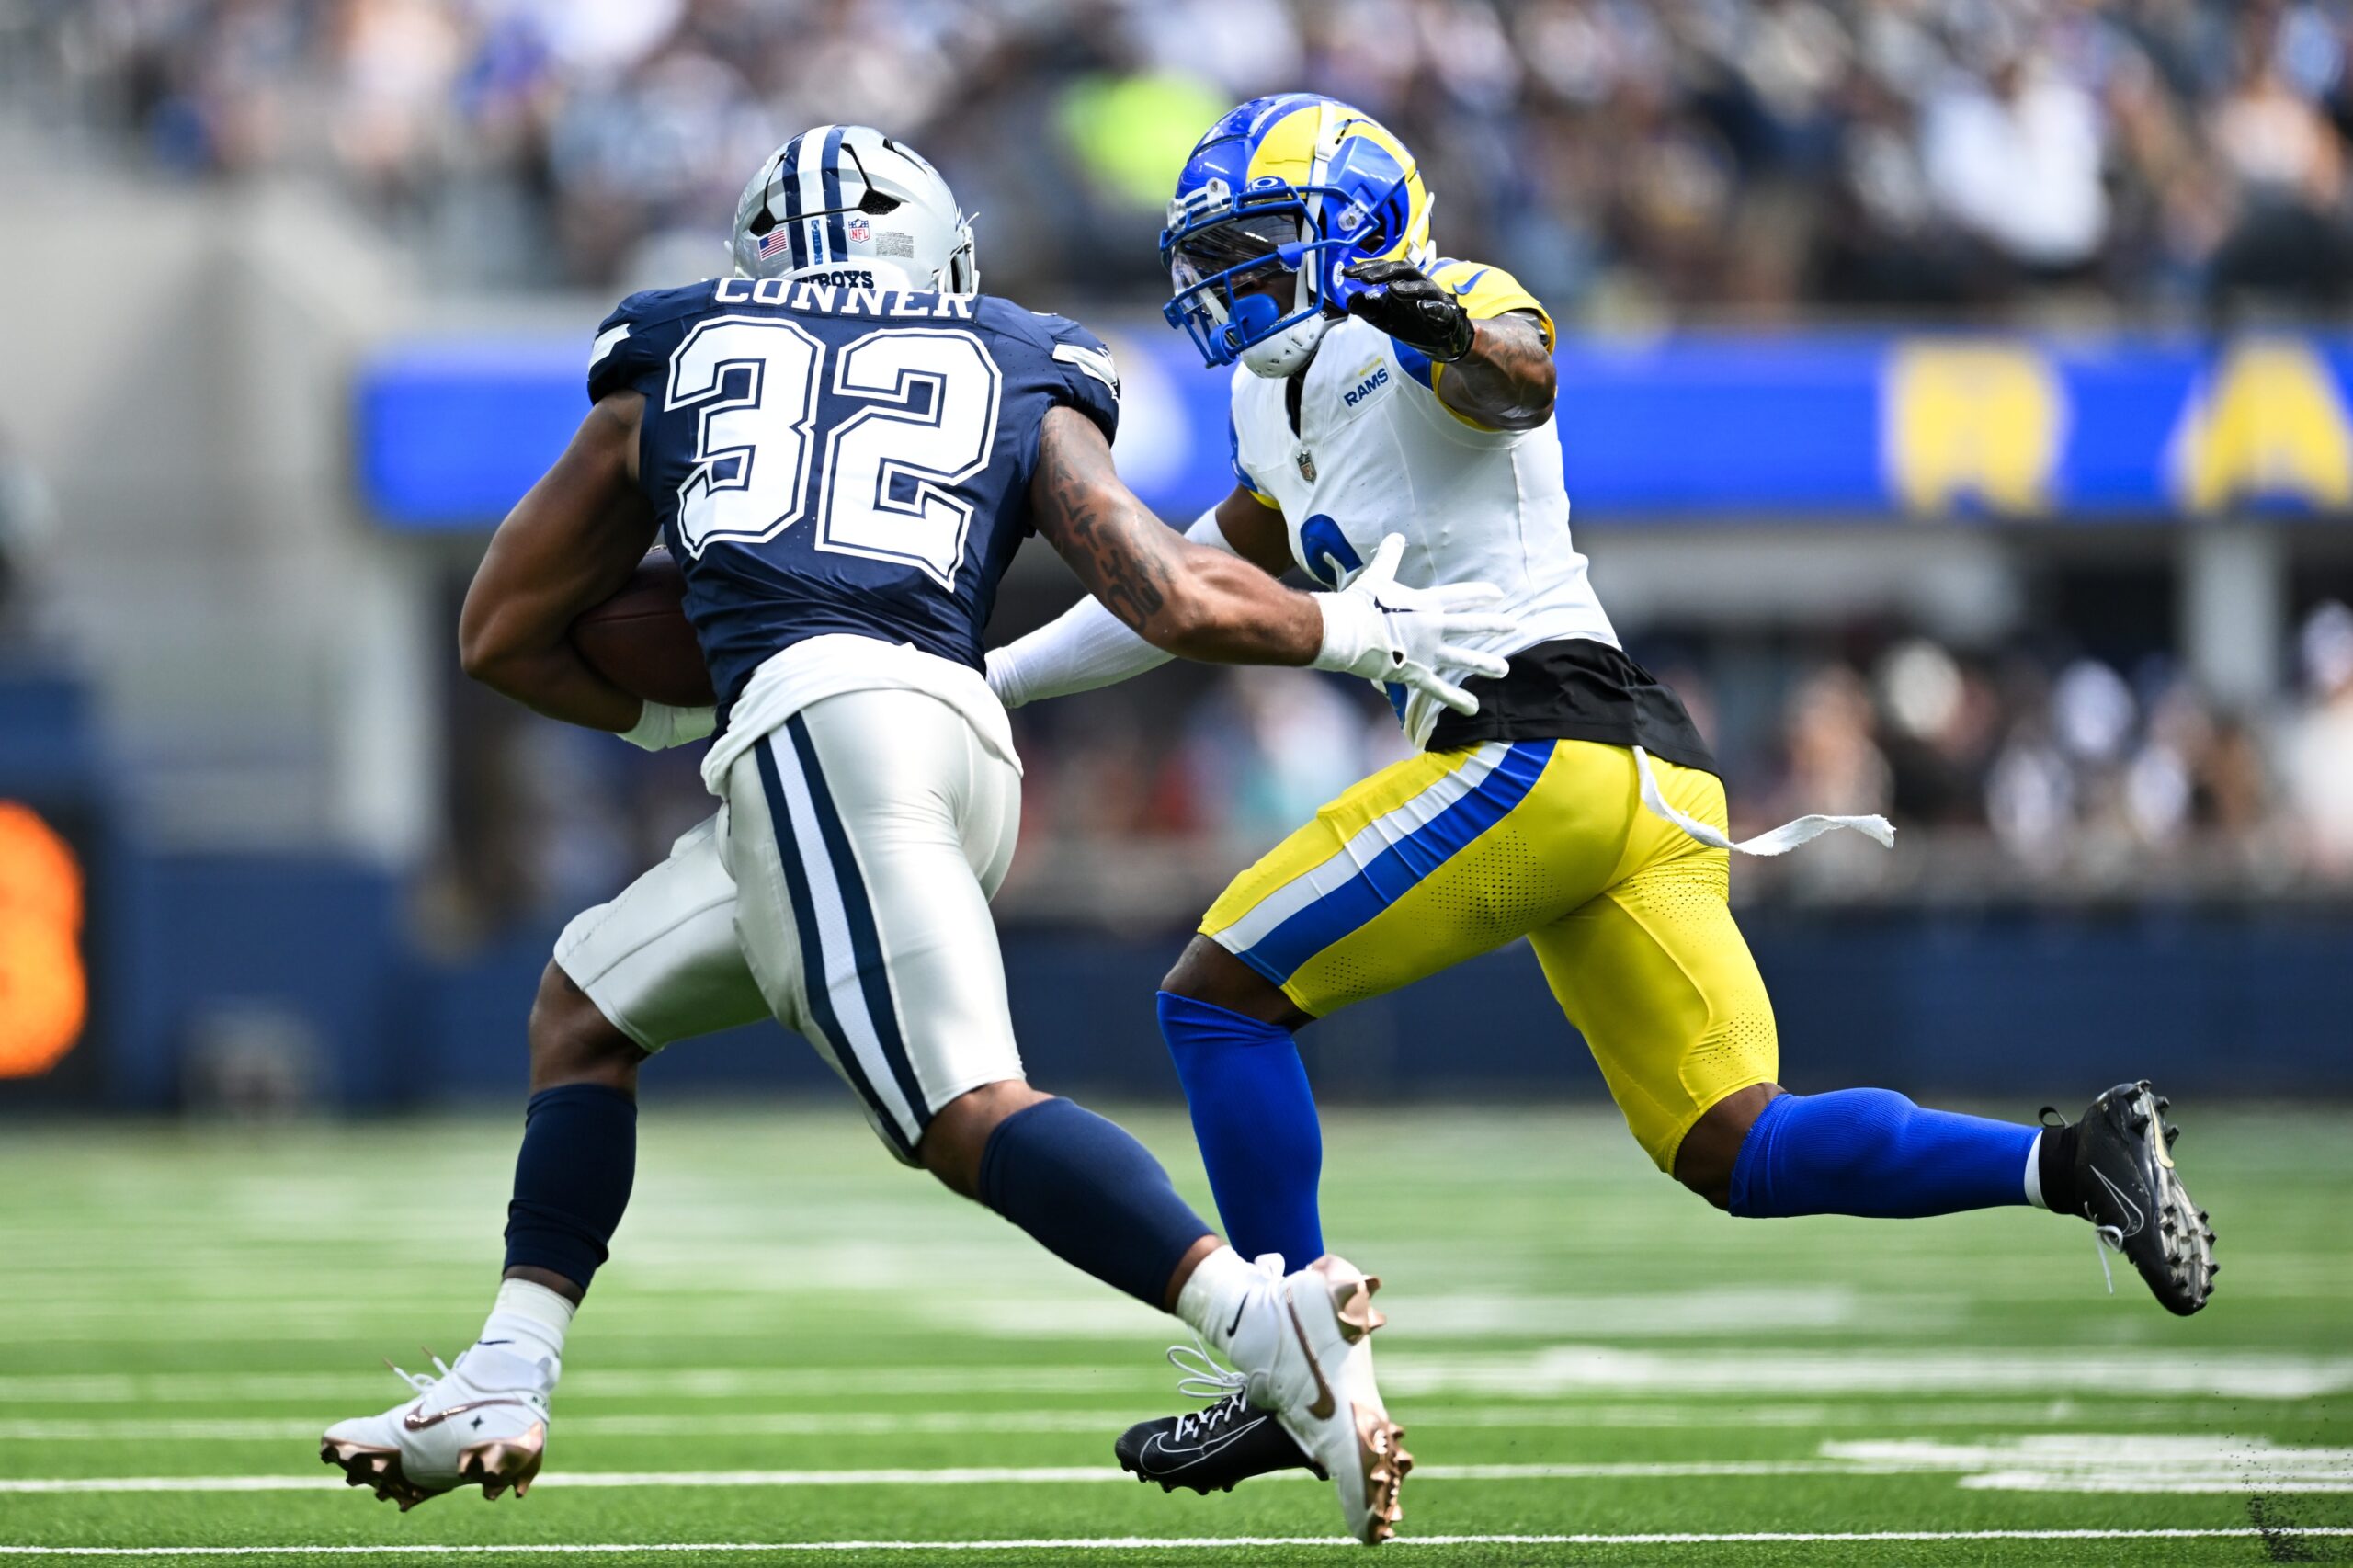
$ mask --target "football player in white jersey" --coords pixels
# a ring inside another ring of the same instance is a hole
[[[1661,1169],[1733,1214],[1759,1217],[1832,1212],[1904,1217],[2029,1203],[2090,1218],[2177,1313],[2202,1305],[2212,1277],[2211,1237],[2171,1169],[2158,1101],[2143,1083],[2111,1088],[2075,1127],[2014,1124],[1923,1109],[1882,1088],[1798,1096],[1781,1091],[1772,1006],[1726,902],[1731,848],[1774,854],[1841,824],[1893,842],[1881,819],[1809,817],[1734,846],[1710,751],[1676,696],[1622,652],[1571,540],[1554,404],[1553,325],[1540,304],[1501,267],[1437,256],[1429,196],[1404,145],[1360,110],[1313,94],[1285,94],[1245,103],[1209,129],[1180,175],[1161,245],[1176,290],[1165,312],[1214,366],[1232,365],[1233,490],[1187,536],[1279,574],[1298,566],[1332,587],[1392,559],[1404,583],[1493,582],[1518,627],[1480,643],[1511,661],[1506,676],[1462,679],[1476,712],[1392,686],[1390,698],[1419,753],[1354,786],[1229,885],[1164,982],[1157,1006],[1223,1220],[1241,1252],[1320,1256],[1320,1131],[1291,1031],[1334,1011],[1526,937],[1567,1017],[1583,1035],[1638,1141]],[[1208,1491],[1269,1469],[1309,1462],[1228,1373],[1186,1359],[1188,1392],[1225,1395],[1207,1410],[1131,1427],[1117,1453],[1141,1480]],[[988,657],[991,685],[1009,706],[1121,680],[1166,659],[1091,600]]]

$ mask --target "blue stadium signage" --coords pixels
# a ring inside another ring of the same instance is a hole
[[[1733,517],[2186,517],[2233,510],[2353,511],[2353,338],[2258,335],[2218,342],[2146,337],[2049,340],[1976,335],[1688,335],[1636,342],[1574,338],[1562,346],[1559,419],[1569,489],[1581,520]],[[388,527],[469,530],[494,523],[562,449],[583,411],[581,356],[570,343],[493,340],[395,346],[361,368],[354,392],[358,473],[366,503]],[[1184,345],[1154,335],[1113,337],[1127,394],[1119,458],[1132,484],[1164,516],[1187,517],[1220,497],[1231,482],[1226,461],[1224,375],[1203,371]]]

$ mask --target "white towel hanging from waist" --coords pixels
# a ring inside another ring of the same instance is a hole
[[[1647,809],[1698,841],[1709,846],[1755,856],[1779,856],[1836,828],[1847,828],[1862,834],[1888,848],[1893,846],[1895,829],[1884,816],[1874,814],[1854,815],[1812,814],[1802,816],[1744,841],[1734,842],[1722,832],[1681,812],[1665,800],[1644,748],[1638,745],[1632,748],[1637,766],[1642,801]]]

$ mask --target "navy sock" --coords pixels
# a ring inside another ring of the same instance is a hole
[[[1873,1217],[1917,1217],[2026,1203],[2025,1165],[2039,1128],[1921,1108],[1902,1094],[1863,1087],[1814,1096],[1782,1095],[1770,1101],[1745,1136],[1732,1176],[1730,1212],[1743,1217],[1781,1217],[1830,1213]]]
[[[1165,1306],[1169,1280],[1185,1255],[1211,1229],[1176,1192],[1164,1168],[1130,1133],[1064,1098],[1049,1098],[1016,1112],[995,1126],[983,1151],[978,1178],[978,1199],[1068,1263],[1158,1309]]]
[[[1283,1255],[1288,1268],[1300,1268],[1324,1254],[1317,1200],[1322,1153],[1320,1125],[1313,1094],[1290,1031],[1210,1004],[1162,991],[1157,998],[1160,1025],[1188,1102],[1194,1131],[1229,1241],[1247,1259],[1270,1251]]]
[[[526,1266],[552,1271],[585,1290],[608,1256],[608,1244],[625,1210],[633,1181],[637,1109],[631,1096],[604,1085],[574,1084],[541,1090],[529,1100],[525,1135],[517,1159],[506,1233],[506,1267]]]

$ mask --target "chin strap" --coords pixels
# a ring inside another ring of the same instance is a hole
[[[1637,767],[1642,801],[1654,814],[1672,824],[1692,838],[1710,846],[1761,857],[1779,856],[1837,828],[1856,830],[1889,849],[1893,846],[1895,829],[1882,814],[1847,815],[1808,814],[1738,843],[1719,830],[1683,812],[1666,801],[1656,778],[1650,757],[1642,746],[1632,747]]]

